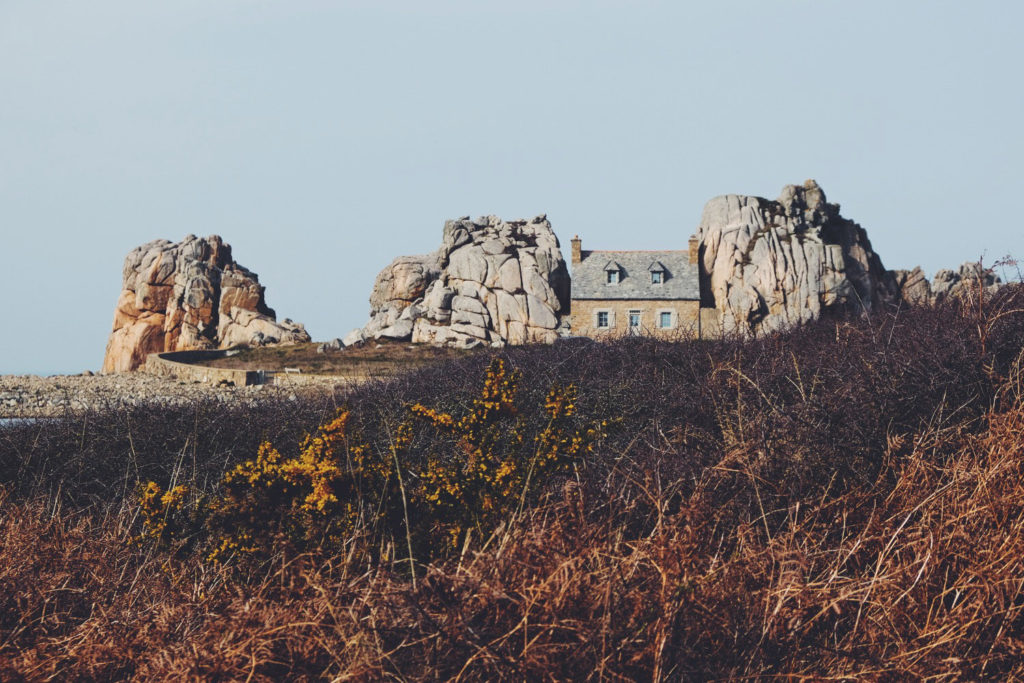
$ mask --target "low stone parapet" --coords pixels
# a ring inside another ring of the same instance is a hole
[[[193,350],[148,354],[144,369],[146,373],[154,376],[175,378],[180,380],[201,382],[214,384],[223,383],[239,386],[260,384],[259,372],[255,371],[209,367],[194,363],[227,357],[231,352],[227,350]]]

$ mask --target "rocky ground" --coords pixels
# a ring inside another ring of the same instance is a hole
[[[69,411],[125,406],[135,406],[152,403],[164,405],[184,405],[199,399],[213,398],[225,401],[253,402],[272,397],[300,399],[305,396],[321,396],[344,392],[348,384],[343,380],[324,381],[300,386],[221,386],[154,377],[141,373],[127,373],[108,375],[64,375],[45,377],[30,375],[0,375],[0,418],[37,417],[50,417],[62,415]]]

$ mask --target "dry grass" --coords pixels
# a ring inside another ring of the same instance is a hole
[[[362,343],[336,351],[317,353],[318,343],[298,344],[245,349],[232,356],[198,363],[212,367],[252,370],[282,371],[286,368],[297,368],[303,373],[312,374],[364,377],[390,376],[402,371],[414,370],[430,364],[465,356],[475,352],[382,340]]]
[[[620,416],[619,428],[574,472],[553,477],[517,520],[421,561],[413,583],[402,529],[356,528],[339,550],[299,552],[287,543],[261,563],[217,566],[185,548],[175,554],[132,543],[140,525],[124,477],[103,488],[115,467],[61,470],[48,449],[81,453],[93,439],[115,445],[118,430],[21,428],[0,440],[0,554],[0,680],[742,680],[778,678],[818,680],[1012,680],[1024,678],[1024,415],[1021,374],[1024,325],[1008,314],[979,337],[971,311],[943,309],[890,320],[829,322],[774,340],[684,346],[656,344],[525,350],[505,356],[523,370],[524,400],[537,406],[553,379],[580,385],[579,410],[587,420]],[[197,412],[184,438],[209,455],[158,466],[159,452],[190,454],[169,436],[131,432],[142,479],[163,477],[203,488],[204,476],[250,455],[259,434],[225,436],[222,412],[209,422]],[[393,421],[417,401],[451,411],[467,404],[476,387],[459,389],[450,366],[391,383],[359,388],[353,420],[373,444],[386,440],[371,427]],[[329,411],[280,407],[249,419],[280,443],[293,438],[295,424],[314,425]],[[641,368],[640,385],[655,392],[665,383],[681,388],[678,398],[624,403]],[[414,441],[411,451],[438,452],[448,441]],[[460,373],[478,369],[485,359],[468,358],[453,366]],[[600,381],[585,373],[603,369]]]
[[[721,530],[707,492],[716,477],[743,477],[750,473],[723,468],[675,505],[655,480],[635,483],[643,498],[592,503],[572,483],[533,511],[523,528],[493,537],[489,545],[429,566],[415,590],[401,568],[384,560],[372,567],[347,565],[344,557],[282,556],[242,583],[194,558],[182,560],[142,553],[129,543],[130,512],[108,519],[55,511],[44,501],[0,504],[1,673],[6,680],[115,680],[132,676],[147,680],[413,679],[517,680],[591,678],[621,680],[786,677],[1004,679],[1024,676],[1024,462],[1021,458],[1024,411],[1017,407],[991,417],[989,428],[973,435],[920,435],[895,447],[907,449],[892,488],[866,490],[792,506],[777,526],[762,518]],[[656,521],[646,533],[630,537],[615,521],[633,512],[621,506],[644,508]]]

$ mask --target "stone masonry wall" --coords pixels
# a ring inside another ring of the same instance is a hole
[[[181,380],[216,384],[222,382],[238,386],[258,384],[258,372],[235,369],[217,368],[191,364],[201,360],[209,360],[225,356],[225,351],[213,351],[190,351],[158,353],[149,354],[143,369],[148,374],[161,377],[175,378]]]
[[[706,337],[701,328],[701,311],[698,301],[676,300],[573,300],[571,304],[570,325],[573,335],[598,338],[604,336],[621,336],[628,333],[628,315],[631,310],[639,310],[641,314],[640,327],[641,334],[669,338],[676,338],[681,336]],[[611,326],[608,330],[594,328],[597,311],[610,311]],[[658,328],[659,314],[663,311],[671,311],[674,315],[674,327],[668,329]]]

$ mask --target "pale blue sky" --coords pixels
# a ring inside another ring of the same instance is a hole
[[[445,218],[494,213],[509,219],[547,213],[565,247],[575,232],[594,248],[684,248],[709,197],[730,192],[776,197],[783,185],[814,177],[847,216],[863,224],[887,268],[923,266],[928,273],[980,256],[1024,255],[1018,204],[1024,173],[1021,126],[1024,2],[652,1],[435,1],[167,0],[0,0],[0,372],[49,374],[99,368],[121,282],[121,263],[130,248],[153,239],[220,233],[241,263],[258,272],[278,315],[305,322],[315,340],[331,339],[365,322],[373,277],[393,256],[436,249]]]

